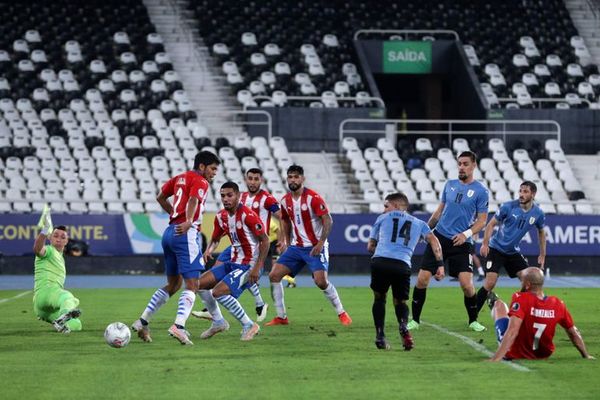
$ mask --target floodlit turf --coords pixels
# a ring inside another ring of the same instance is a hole
[[[205,342],[197,337],[209,323],[191,318],[187,327],[193,333],[194,346],[182,346],[165,333],[174,318],[176,301],[172,300],[159,313],[151,324],[154,343],[141,343],[135,335],[126,349],[112,349],[103,342],[103,330],[110,322],[121,321],[130,325],[139,315],[152,293],[152,289],[75,290],[74,294],[80,298],[84,331],[66,336],[53,332],[50,325],[36,320],[32,312],[31,294],[0,304],[0,399],[27,398],[103,398],[300,399],[374,399],[395,398],[460,399],[598,398],[600,361],[582,360],[560,327],[554,341],[558,349],[549,361],[519,362],[531,372],[518,371],[507,365],[485,363],[483,355],[458,339],[425,327],[415,333],[416,348],[410,352],[402,351],[390,299],[387,311],[387,335],[393,345],[390,352],[375,349],[371,312],[371,292],[366,288],[340,288],[339,293],[354,322],[350,327],[342,326],[324,296],[315,288],[286,289],[286,299],[291,324],[287,326],[265,327],[253,342],[239,341],[240,325],[227,314],[232,329]],[[478,341],[492,351],[496,346],[493,329],[480,334],[467,331],[462,296],[457,288],[429,289],[423,319]],[[592,355],[600,356],[600,309],[597,289],[549,289],[546,293],[557,295],[566,301]],[[242,302],[254,318],[254,309],[248,294],[243,294]],[[489,328],[493,327],[487,307],[479,320]],[[0,291],[0,300],[16,296],[21,291]],[[505,299],[510,298],[511,289],[503,289],[498,292]],[[270,301],[267,288],[262,293]]]

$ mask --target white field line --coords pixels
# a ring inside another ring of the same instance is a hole
[[[31,290],[30,290],[18,294],[10,298],[0,299],[0,304],[6,303],[13,300],[17,299],[31,293]]]
[[[438,331],[443,333],[457,338],[474,349],[485,355],[489,357],[493,356],[494,353],[489,350],[484,346],[474,341],[470,338],[449,330],[441,326],[434,324],[421,321],[421,323],[425,325],[433,328]],[[502,363],[516,370],[524,372],[530,372],[531,370],[524,366],[517,364],[514,362],[502,361]]]

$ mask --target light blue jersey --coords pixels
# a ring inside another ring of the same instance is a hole
[[[474,181],[469,184],[463,184],[459,179],[447,181],[441,196],[441,202],[445,204],[442,214],[435,228],[436,231],[446,238],[450,239],[455,235],[469,229],[475,221],[478,213],[488,213],[488,191],[479,181]]]
[[[402,211],[396,210],[380,215],[377,219],[371,231],[370,238],[377,241],[377,245],[373,257],[383,257],[395,259],[403,261],[409,266],[411,265],[411,259],[415,248],[420,239],[431,233],[429,226],[423,221],[416,218]]]
[[[535,202],[530,210],[526,211],[521,208],[518,200],[514,200],[509,202],[504,203],[496,213],[494,217],[499,222],[499,228],[498,233],[494,234],[490,242],[490,247],[495,249],[505,254],[514,254],[520,252],[519,244],[523,237],[531,228],[534,224],[538,229],[543,229],[545,221],[545,214]]]

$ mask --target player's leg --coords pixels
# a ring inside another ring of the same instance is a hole
[[[390,282],[381,263],[376,259],[371,262],[371,278],[370,287],[373,292],[373,298],[372,313],[376,334],[375,344],[378,349],[389,350],[391,347],[385,336],[385,312],[387,292],[389,290]]]
[[[336,312],[340,321],[344,325],[349,325],[353,322],[351,318],[344,308],[338,293],[335,287],[328,279],[328,273],[329,257],[328,248],[325,245],[319,256],[310,256],[310,250],[308,247],[303,254],[303,260],[310,269],[312,273],[314,282],[322,291],[325,297],[329,300]]]
[[[484,283],[477,293],[477,310],[480,311],[488,297],[489,293],[494,289],[498,279],[500,269],[505,266],[505,257],[501,253],[490,247],[486,263],[486,275]]]
[[[206,311],[193,311],[192,315],[198,318],[210,319],[214,323],[212,324],[221,327],[228,323],[224,319],[218,304],[212,294],[212,289],[229,271],[227,265],[221,262],[202,274],[199,279],[199,289],[197,293],[200,297],[206,308]]]
[[[59,291],[57,303],[59,316],[52,323],[57,330],[61,329],[65,331],[79,331],[82,329],[82,325],[79,319],[81,312],[78,307],[80,302],[71,292],[63,289]]]
[[[300,271],[304,264],[298,247],[294,246],[290,246],[286,250],[280,257],[277,262],[273,267],[269,274],[272,298],[277,314],[275,318],[269,322],[265,324],[266,326],[279,325],[285,325],[289,323],[287,317],[284,299],[284,295],[283,286],[281,282],[285,275],[295,275]]]
[[[426,299],[427,288],[433,275],[430,267],[424,268],[422,266],[418,273],[417,281],[413,289],[413,295],[411,304],[412,312],[412,320],[407,324],[408,330],[414,330],[419,329],[420,319],[421,315]]]
[[[454,255],[448,259],[450,275],[457,277],[464,296],[464,304],[468,317],[468,323],[469,329],[479,332],[487,330],[486,328],[477,321],[478,315],[477,302],[477,298],[473,283],[473,276],[471,256],[467,251],[462,253]]]
[[[508,306],[501,300],[496,298],[493,303],[490,303],[492,317],[495,322],[495,331],[498,343],[500,344],[508,327],[509,318],[508,313]]]
[[[411,350],[414,346],[414,342],[408,328],[408,322],[409,310],[407,302],[409,298],[410,288],[410,278],[411,274],[410,267],[403,263],[400,266],[396,265],[394,269],[390,271],[394,307],[399,329],[399,332],[403,342],[403,348],[407,351]]]

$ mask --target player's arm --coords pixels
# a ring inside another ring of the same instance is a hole
[[[266,233],[262,232],[258,237],[259,241],[259,252],[258,257],[256,263],[250,270],[248,277],[249,283],[253,284],[257,282],[260,276],[260,272],[264,265],[269,249],[269,239]]]
[[[434,229],[437,224],[438,223],[443,211],[445,206],[445,202],[441,202],[438,207],[431,216],[427,223],[430,228]]]
[[[46,254],[46,250],[45,246],[46,240],[50,232],[52,231],[53,225],[50,213],[50,209],[46,203],[43,210],[42,214],[38,223],[38,227],[40,231],[34,242],[33,250],[35,254],[39,257],[43,258]]]
[[[377,240],[373,239],[369,239],[367,246],[367,248],[368,252],[372,254],[375,252],[377,245]]]
[[[192,225],[194,216],[199,203],[199,199],[194,196],[190,196],[187,203],[186,208],[186,221],[176,226],[175,229],[176,234],[183,234],[187,232]]]
[[[40,232],[36,238],[34,242],[33,250],[36,255],[41,258],[42,258],[46,255],[46,250],[45,245],[47,237],[47,232]]]
[[[221,239],[225,234],[225,231],[221,227],[218,220],[218,215],[214,220],[214,224],[213,233],[205,251],[203,255],[203,259],[205,264],[207,264],[208,260],[212,258],[212,254],[219,244]]]
[[[323,229],[320,237],[317,243],[312,249],[309,256],[318,256],[321,252],[326,241],[331,231],[333,223],[332,216],[328,213],[319,216],[322,222]]]
[[[281,209],[276,210],[278,211],[272,213],[272,215],[279,224],[279,228],[277,231],[277,250],[281,255],[285,250],[290,242],[289,236],[285,230],[284,232],[284,223],[282,214]]]
[[[538,229],[538,233],[539,249],[540,249],[538,259],[538,264],[539,268],[543,270],[545,265],[546,249],[546,235],[545,231],[542,227],[541,229]]]
[[[506,332],[498,349],[494,355],[490,360],[494,362],[502,361],[508,351],[509,351],[518,335],[520,328],[522,324],[523,320],[518,317],[514,315],[509,318],[509,324]]]
[[[489,242],[493,233],[494,228],[497,224],[497,220],[494,216],[487,225],[484,231],[484,235],[482,245],[480,249],[480,255],[484,257],[487,257],[489,252]]]
[[[586,348],[585,344],[581,335],[579,331],[576,326],[572,326],[572,327],[566,330],[568,336],[571,341],[580,353],[583,358],[590,359],[596,359],[589,354]]]
[[[440,242],[436,236],[431,232],[425,236],[425,240],[428,242],[431,247],[435,257],[438,264],[438,267],[434,278],[439,281],[443,279],[445,275],[445,270],[444,266],[443,255]]]
[[[488,215],[487,211],[478,213],[477,218],[474,224],[468,229],[460,233],[456,234],[453,238],[453,246],[459,246],[463,244],[471,237],[479,232],[485,227],[487,220]]]
[[[168,214],[171,215],[173,211],[173,208],[171,204],[168,200],[169,195],[166,194],[161,190],[156,199],[159,204],[164,211]]]

